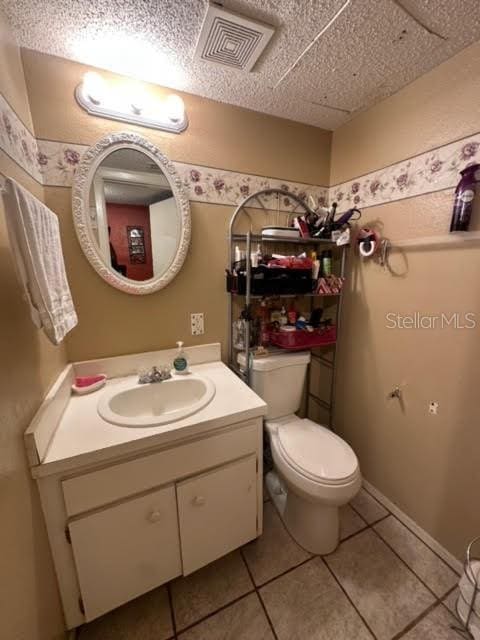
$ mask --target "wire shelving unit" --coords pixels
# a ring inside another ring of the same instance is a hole
[[[344,278],[345,274],[348,246],[339,247],[331,240],[320,238],[306,238],[266,237],[258,233],[258,227],[282,221],[287,224],[292,215],[314,214],[311,208],[298,196],[288,191],[280,189],[267,189],[251,194],[237,206],[230,221],[228,237],[228,270],[233,268],[234,250],[236,245],[243,245],[246,257],[246,290],[244,294],[233,292],[229,294],[229,367],[248,384],[250,383],[251,365],[251,355],[250,340],[252,328],[251,310],[252,301],[266,298],[305,298],[309,300],[311,311],[315,301],[328,300],[334,308],[333,322],[336,327],[336,344],[328,347],[316,347],[311,353],[311,357],[321,365],[331,370],[330,381],[330,388],[327,401],[311,390],[310,375],[310,366],[308,370],[306,411],[309,415],[310,399],[314,399],[322,409],[328,413],[328,426],[333,429],[333,419],[337,365],[337,347],[340,334],[341,314],[343,299],[343,286],[340,295],[324,295],[313,293],[307,293],[272,295],[252,295],[251,290],[251,280],[252,270],[251,261],[252,245],[257,244],[269,248],[269,252],[280,252],[284,246],[290,251],[297,249],[301,251],[327,249],[335,253],[336,274]],[[233,326],[235,309],[234,300],[242,302],[247,318],[245,322],[244,347],[245,367],[239,367],[238,356],[241,351],[235,348],[233,337]],[[276,210],[266,203],[267,199],[271,204],[272,198],[278,202]],[[237,228],[246,223],[248,230],[241,232]],[[285,208],[288,201],[289,208],[280,210],[280,199]],[[331,358],[327,357],[326,350],[331,350]],[[255,226],[254,219],[259,219],[261,223]],[[272,355],[281,352],[273,350]]]

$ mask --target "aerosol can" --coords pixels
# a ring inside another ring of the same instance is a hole
[[[480,178],[480,172],[478,172],[478,178],[476,178],[477,171],[480,169],[480,164],[474,164],[467,167],[460,172],[462,177],[457,186],[455,192],[455,196],[453,212],[450,228],[450,232],[459,231],[468,231],[473,209],[475,194],[475,189],[476,183]]]

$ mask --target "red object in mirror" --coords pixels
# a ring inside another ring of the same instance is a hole
[[[115,251],[118,264],[125,266],[127,278],[139,281],[146,280],[153,277],[153,267],[149,207],[141,205],[106,203],[108,225],[111,229],[110,241]],[[142,229],[143,234],[136,234],[132,235],[131,231]]]

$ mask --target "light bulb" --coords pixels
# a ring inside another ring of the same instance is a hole
[[[105,93],[105,84],[103,79],[97,72],[89,71],[83,76],[82,90],[83,94],[92,102],[97,105],[101,103]]]
[[[171,94],[166,98],[165,105],[167,117],[173,122],[181,122],[184,118],[185,108],[184,103],[181,97],[173,94]]]
[[[131,86],[131,92],[130,105],[132,110],[134,114],[139,115],[144,113],[148,111],[151,106],[151,96],[144,87],[138,86]]]
[[[134,98],[131,102],[131,106],[132,112],[136,115],[141,115],[144,110],[144,106],[138,98]]]

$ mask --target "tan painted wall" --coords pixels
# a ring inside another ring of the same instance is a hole
[[[24,49],[22,56],[29,93],[31,110],[37,137],[81,144],[91,144],[106,133],[128,130],[137,131],[159,146],[170,159],[302,182],[320,185],[328,185],[329,176],[331,132],[192,95],[176,92],[184,98],[190,126],[183,134],[176,135],[94,117],[87,114],[75,102],[73,94],[83,75],[89,68],[74,62]],[[101,74],[107,82],[123,84],[133,82],[129,79],[101,70]],[[155,85],[138,83],[155,97],[171,92]]]
[[[23,434],[50,385],[66,361],[65,348],[54,348],[33,325],[16,278],[6,233],[3,210],[0,198],[0,290],[1,294],[0,333],[1,366],[0,371],[0,538],[1,557],[0,605],[1,637],[14,640],[50,640],[63,636],[63,621],[52,563],[37,492],[27,467],[23,444]],[[32,126],[19,50],[10,40],[5,23],[0,14],[0,90],[28,127]],[[0,150],[0,172],[14,178],[23,184],[39,198],[43,198],[43,189]]]
[[[478,383],[480,372],[480,296],[478,282],[480,255],[478,248],[414,250],[393,256],[391,264],[397,275],[392,275],[373,263],[362,265],[356,257],[352,259],[352,277],[346,302],[341,347],[336,421],[338,430],[352,445],[359,456],[364,476],[454,554],[461,558],[469,540],[480,533],[480,512],[478,508],[478,488],[480,484],[480,445]],[[479,43],[469,48],[387,100],[359,116],[333,134],[332,183],[337,183],[478,131],[479,127],[480,76],[473,65],[480,52]],[[450,190],[365,209],[362,224],[374,222],[383,228],[384,235],[393,239],[448,232],[454,193]],[[407,315],[416,311],[428,315],[475,312],[478,326],[475,330],[396,330],[387,328],[386,314],[392,312]],[[385,397],[396,384],[403,385],[405,408]],[[440,402],[439,414],[435,417],[428,415],[428,403],[432,400]]]
[[[68,337],[68,351],[70,360],[87,359],[109,354],[113,355],[131,352],[139,352],[174,346],[177,340],[183,340],[190,345],[216,341],[225,342],[227,327],[226,295],[224,291],[224,266],[227,260],[226,245],[227,224],[231,212],[229,207],[193,203],[191,208],[192,218],[192,243],[186,262],[180,273],[167,288],[155,294],[144,296],[131,296],[114,289],[101,279],[89,265],[79,246],[71,220],[70,189],[46,188],[46,197],[48,204],[60,216],[63,241],[72,293],[79,316],[79,325]],[[190,335],[189,321],[191,312],[205,312],[205,336],[194,337]]]
[[[14,109],[20,118],[29,130],[33,132],[33,128],[31,114],[29,107],[27,92],[23,70],[18,47],[12,38],[10,32],[9,27],[2,13],[0,13],[0,46],[1,50],[0,63],[0,88],[2,93],[6,99]]]
[[[189,128],[181,135],[164,133],[89,116],[77,106],[72,94],[87,68],[76,63],[30,51],[23,51],[23,60],[37,137],[92,145],[101,136],[111,131],[136,130],[160,147],[171,159],[314,184],[328,184],[331,133],[316,128],[222,104],[187,94],[183,95],[190,122]],[[67,188],[46,188],[46,203],[60,215],[69,277],[80,323],[67,340],[69,359],[74,360],[167,347],[182,339],[188,344],[216,341],[225,342],[227,327],[227,296],[224,290],[224,273],[227,257],[226,235],[228,221],[234,209],[230,207],[192,203],[193,231],[191,249],[181,273],[166,289],[151,295],[140,297],[127,295],[110,287],[97,276],[84,257],[77,242],[71,220],[71,190]],[[189,335],[190,312],[205,312],[205,335],[198,338]],[[127,82],[125,78],[101,72],[110,82]],[[163,89],[147,85],[147,90],[161,94]]]

